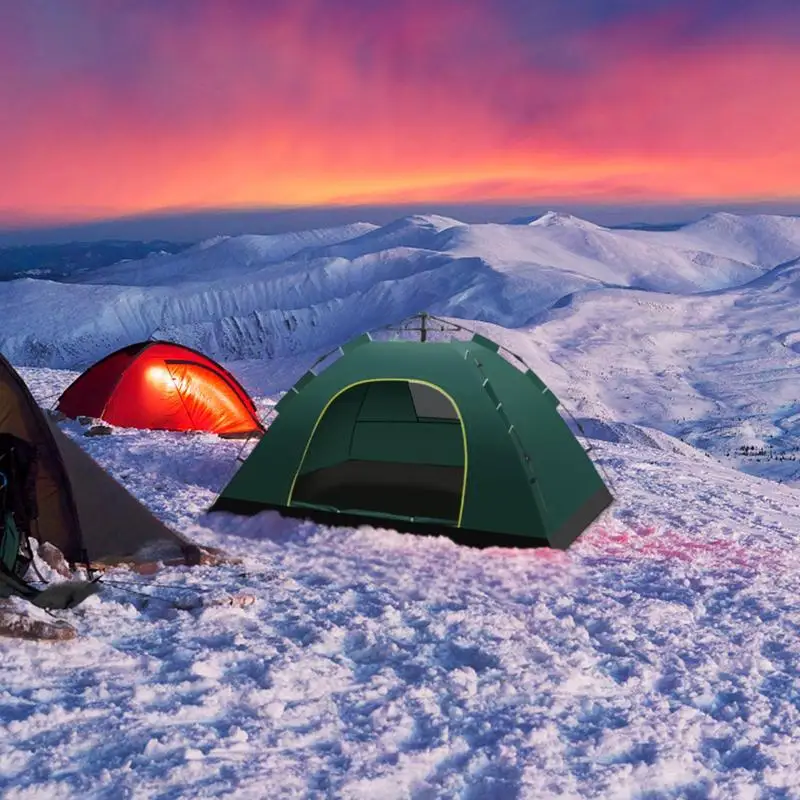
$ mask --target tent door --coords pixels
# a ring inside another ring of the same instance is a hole
[[[316,426],[294,484],[289,505],[371,516],[397,518],[454,525],[460,524],[466,471],[465,436],[460,415],[449,398],[436,388],[422,383],[384,380],[362,383],[345,390],[324,411]]]

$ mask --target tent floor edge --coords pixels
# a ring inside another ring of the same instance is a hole
[[[498,548],[520,549],[545,548],[550,546],[547,540],[531,536],[509,534],[421,523],[414,523],[409,520],[379,518],[362,515],[324,511],[305,508],[295,508],[274,504],[229,498],[219,498],[206,513],[225,512],[246,516],[253,516],[265,511],[277,511],[282,517],[309,521],[325,525],[357,528],[366,526],[391,529],[401,533],[425,536],[442,536],[450,539],[457,544],[477,549]]]

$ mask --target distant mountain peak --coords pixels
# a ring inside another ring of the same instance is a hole
[[[217,235],[201,241],[196,244],[192,249],[196,251],[209,249],[223,242],[232,238],[230,235]]]
[[[600,227],[598,225],[565,212],[554,211],[550,210],[543,214],[513,219],[509,224],[516,225],[526,225],[532,227],[575,227],[587,229],[596,229]]]
[[[452,227],[465,225],[465,223],[455,219],[441,215],[433,214],[413,214],[398,219],[382,227],[384,231],[412,226],[430,228],[438,230],[445,230]]]

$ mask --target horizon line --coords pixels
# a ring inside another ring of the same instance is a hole
[[[624,227],[628,225],[669,225],[686,224],[713,213],[734,213],[744,216],[766,213],[781,216],[800,216],[800,198],[741,201],[678,202],[672,199],[660,202],[596,203],[564,200],[530,203],[499,201],[400,203],[306,206],[262,206],[164,209],[113,217],[102,217],[68,221],[4,222],[0,210],[0,246],[35,244],[63,244],[107,239],[130,240],[198,241],[218,235],[272,234],[365,222],[381,225],[414,214],[467,215],[462,221],[474,224],[508,222],[513,218],[542,215],[550,211],[569,214],[608,227]],[[256,223],[259,230],[251,228]]]

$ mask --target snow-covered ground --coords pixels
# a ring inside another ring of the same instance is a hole
[[[800,491],[738,472],[663,434],[625,425],[627,442],[595,440],[594,456],[612,480],[618,503],[567,552],[466,549],[443,538],[420,538],[377,529],[334,529],[282,520],[271,512],[249,520],[203,513],[234,469],[241,443],[215,437],[118,430],[112,437],[84,438],[77,423],[65,423],[66,430],[161,517],[198,540],[243,557],[239,566],[167,570],[151,578],[119,570],[108,579],[140,584],[127,588],[169,599],[251,593],[257,603],[244,609],[215,606],[184,611],[115,588],[65,615],[80,628],[79,640],[47,645],[0,639],[0,791],[4,798],[340,797],[345,798],[706,798],[793,797],[800,780],[798,665],[800,661],[800,604],[797,599]],[[22,370],[40,399],[72,377],[49,370]]]
[[[214,272],[213,249],[251,246],[239,237],[207,243],[195,277],[189,253],[147,259],[134,286],[118,284],[126,270],[101,272],[91,284],[20,281],[0,286],[0,307],[8,320],[1,342],[43,405],[49,406],[86,360],[160,329],[222,358],[253,393],[263,414],[318,354],[352,334],[421,309],[483,320],[469,323],[524,357],[576,414],[592,441],[592,456],[610,478],[617,503],[567,551],[470,550],[442,538],[421,538],[373,528],[340,529],[282,520],[272,512],[250,519],[203,514],[233,472],[242,443],[208,436],[117,430],[109,437],[85,438],[76,422],[63,428],[161,518],[201,543],[220,547],[243,560],[223,567],[171,568],[149,577],[117,569],[108,579],[138,585],[112,588],[64,615],[81,630],[74,642],[36,643],[0,639],[0,796],[9,800],[37,798],[456,798],[470,800],[517,798],[800,798],[800,646],[800,482],[794,462],[738,457],[735,447],[759,443],[797,453],[800,351],[800,220],[716,215],[676,231],[612,231],[561,215],[547,215],[530,225],[470,226],[441,218],[411,218],[389,226],[287,239],[275,259]],[[193,602],[244,593],[257,601],[242,608]],[[183,258],[182,270],[158,271],[172,258]],[[731,466],[784,480],[766,480]],[[273,357],[253,358],[259,346]]]

